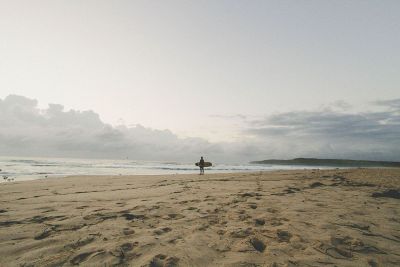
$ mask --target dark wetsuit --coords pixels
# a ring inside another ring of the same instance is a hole
[[[204,174],[204,159],[200,159],[199,165],[200,169],[200,174]]]

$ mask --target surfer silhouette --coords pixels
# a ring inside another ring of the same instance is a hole
[[[201,157],[201,158],[199,162],[200,174],[200,175],[204,175],[204,168],[205,162],[202,156]]]

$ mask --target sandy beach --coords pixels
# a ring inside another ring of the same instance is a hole
[[[40,180],[25,182],[0,183],[0,266],[245,266],[400,266],[400,201],[396,193],[400,188],[400,169],[338,169],[334,170],[310,170],[225,174],[138,176],[87,176]]]

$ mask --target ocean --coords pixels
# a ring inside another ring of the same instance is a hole
[[[170,162],[125,160],[78,159],[66,158],[30,158],[8,157],[0,157],[0,182],[15,181],[24,181],[28,180],[57,178],[74,175],[148,175],[171,174],[195,174],[199,172],[199,168],[192,163]],[[250,172],[259,171],[285,170],[296,169],[307,169],[320,168],[322,167],[300,166],[266,165],[245,163],[243,164],[234,164],[212,163],[215,165],[206,169],[206,173]]]

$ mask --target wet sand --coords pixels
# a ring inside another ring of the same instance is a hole
[[[0,184],[0,266],[233,266],[400,266],[400,201],[398,193],[400,186],[400,169],[348,169],[342,170],[309,170],[227,174],[143,176],[84,176]]]

